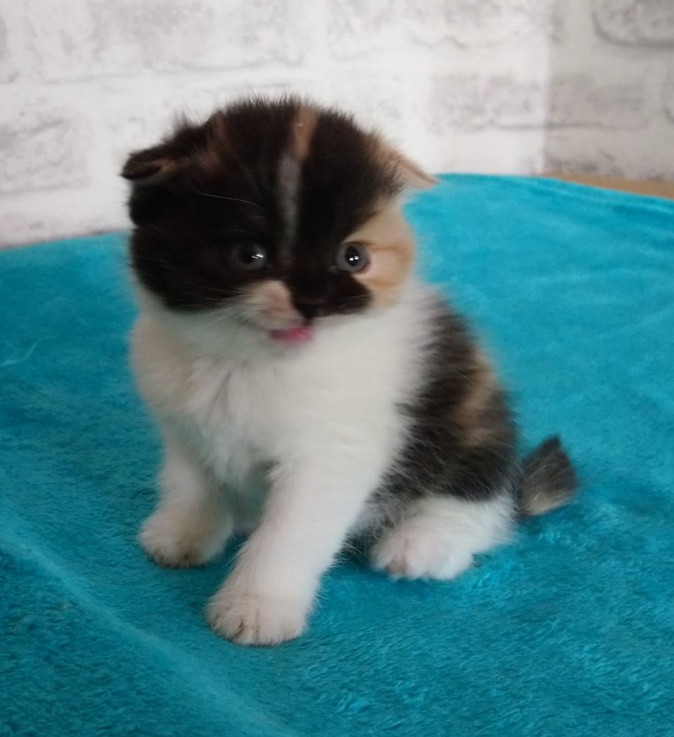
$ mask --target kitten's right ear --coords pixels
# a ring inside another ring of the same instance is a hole
[[[161,182],[168,178],[177,169],[177,160],[170,144],[165,143],[147,149],[132,153],[125,163],[121,173],[122,177],[138,184],[153,184]]]

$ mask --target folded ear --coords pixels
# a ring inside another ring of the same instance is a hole
[[[428,189],[437,184],[439,180],[426,172],[414,162],[399,152],[393,149],[393,159],[404,183],[406,188],[420,190]]]
[[[428,189],[438,183],[438,179],[427,173],[419,166],[386,141],[379,141],[380,149],[383,156],[393,163],[406,189],[422,190]]]
[[[213,116],[205,125],[194,125],[183,119],[177,119],[174,133],[160,144],[131,154],[124,165],[121,174],[125,178],[141,185],[161,183],[177,171],[181,164],[201,150],[205,148],[209,139],[209,130],[217,130],[217,116]]]
[[[153,184],[165,180],[177,167],[177,161],[173,147],[169,144],[160,144],[131,154],[124,165],[121,174],[124,178],[140,184]]]

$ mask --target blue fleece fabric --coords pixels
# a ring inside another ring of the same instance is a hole
[[[421,267],[472,318],[511,390],[528,448],[552,432],[560,432],[584,481],[579,498],[567,508],[523,523],[513,545],[483,556],[478,565],[454,582],[394,582],[349,559],[328,573],[309,631],[299,640],[271,649],[246,649],[214,636],[204,622],[203,607],[228,570],[232,552],[202,570],[165,571],[148,562],[134,541],[138,526],[151,509],[160,448],[151,423],[134,392],[127,364],[127,334],[135,314],[125,269],[124,234],[106,235],[0,252],[0,734],[37,736],[148,735],[165,737],[262,736],[524,737],[674,735],[674,203],[546,181],[452,175],[408,207],[420,239]]]

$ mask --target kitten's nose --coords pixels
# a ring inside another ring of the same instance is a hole
[[[322,314],[324,305],[322,301],[295,301],[294,304],[295,308],[308,320],[312,320]]]

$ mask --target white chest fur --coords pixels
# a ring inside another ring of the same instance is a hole
[[[369,455],[374,466],[384,469],[405,431],[396,405],[415,388],[419,361],[420,311],[403,302],[400,308],[371,318],[326,327],[324,331],[318,330],[313,343],[291,349],[283,353],[227,356],[226,349],[216,355],[183,343],[165,322],[148,313],[139,319],[133,335],[133,360],[139,388],[164,425],[186,437],[212,471],[222,482],[243,482],[258,465],[296,457],[299,462],[334,463],[336,459],[324,457],[328,447],[334,455],[336,448],[346,454]]]

